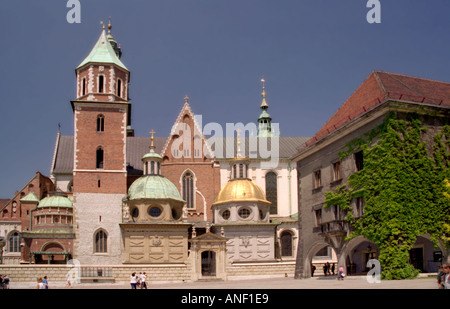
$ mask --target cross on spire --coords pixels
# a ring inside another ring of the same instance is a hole
[[[149,132],[151,135],[151,144],[150,148],[153,149],[154,149],[154,134],[156,133],[153,129]]]

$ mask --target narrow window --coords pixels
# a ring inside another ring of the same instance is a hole
[[[341,179],[340,167],[340,163],[339,161],[334,163],[333,164],[333,181],[336,181]]]
[[[318,227],[322,224],[322,209],[316,209],[314,213],[315,213],[315,226]]]
[[[82,95],[83,97],[86,93],[86,78],[83,78],[82,81]]]
[[[99,93],[103,93],[104,91],[104,77],[103,75],[99,75],[98,80],[98,91]]]
[[[97,132],[103,132],[104,130],[104,125],[105,117],[102,115],[98,115],[97,118]]]
[[[362,217],[364,213],[364,198],[362,197],[358,197],[356,200],[356,205],[355,213],[356,217]]]
[[[101,186],[101,180],[98,180],[98,188],[102,187]]]
[[[278,213],[277,206],[277,175],[273,172],[268,172],[265,177],[266,185],[266,199],[272,203],[270,207],[270,214],[276,214]]]
[[[355,152],[354,157],[356,169],[358,171],[362,170],[364,166],[363,153],[363,151],[360,151],[356,153]]]
[[[151,161],[151,173],[149,174],[155,174],[155,162],[153,161]]]
[[[117,85],[117,96],[120,97],[121,97],[121,93],[122,81],[119,79],[118,78]]]
[[[314,189],[317,189],[321,187],[322,186],[321,177],[321,170],[318,170],[314,172]]]
[[[186,172],[183,176],[182,180],[183,188],[183,198],[187,203],[186,208],[191,209],[195,208],[194,201],[193,174],[190,172]]]
[[[95,236],[95,252],[98,253],[106,253],[107,251],[107,234],[102,230],[101,230],[97,232]]]
[[[103,169],[104,163],[104,152],[102,148],[100,147],[99,147],[96,152],[96,168]]]
[[[21,237],[18,232],[15,232],[10,236],[9,241],[9,252],[20,252],[20,245]]]

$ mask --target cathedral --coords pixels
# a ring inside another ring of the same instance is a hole
[[[375,242],[361,236],[350,238],[353,228],[345,218],[349,212],[353,218],[362,218],[367,208],[363,196],[350,200],[350,210],[339,205],[327,205],[326,194],[338,190],[365,167],[364,151],[356,147],[343,156],[341,151],[354,141],[369,135],[392,113],[405,119],[413,114],[424,122],[423,141],[432,150],[434,141],[446,141],[448,158],[448,136],[436,139],[448,126],[450,99],[450,84],[431,80],[377,71],[373,72],[313,137],[283,137],[269,112],[265,82],[262,78],[261,104],[255,107],[255,123],[251,126],[235,126],[228,136],[209,136],[199,117],[194,112],[189,97],[180,98],[180,110],[170,131],[155,137],[158,128],[149,128],[149,136],[135,136],[132,123],[132,104],[129,99],[130,71],[121,60],[122,49],[113,36],[110,25],[104,26],[94,47],[76,68],[75,95],[71,103],[74,129],[73,136],[64,136],[58,129],[48,177],[39,172],[9,199],[0,199],[0,263],[3,268],[12,265],[8,272],[33,264],[29,272],[16,272],[14,280],[31,280],[37,265],[79,263],[81,277],[96,280],[129,280],[130,270],[147,272],[154,281],[187,280],[229,280],[245,276],[286,276],[295,274],[295,278],[307,278],[314,275],[314,270],[328,262],[345,268],[346,274],[365,274],[369,269],[368,262],[379,257],[380,251]],[[434,272],[442,262],[449,259],[448,244],[437,243],[426,233],[417,236],[415,243],[409,251],[409,263],[424,272]],[[54,276],[64,281],[68,269],[55,265]]]
[[[180,111],[167,137],[155,137],[153,128],[148,128],[151,136],[138,137],[134,135],[129,97],[130,71],[121,60],[121,48],[111,33],[111,24],[104,26],[96,43],[88,55],[76,68],[76,96],[70,103],[73,111],[74,136],[63,136],[58,130],[49,177],[39,173],[10,200],[1,200],[2,215],[0,223],[3,237],[8,240],[3,253],[3,264],[56,264],[75,259],[82,265],[164,265],[190,263],[194,280],[211,276],[226,279],[226,265],[231,263],[286,262],[295,263],[298,235],[296,170],[290,158],[309,137],[281,137],[272,122],[266,97],[266,88],[263,80],[260,109],[255,131],[242,134],[239,128],[229,137],[206,137],[187,97],[181,100]],[[261,144],[278,145],[275,165],[267,167],[268,158],[261,155],[253,146]]]

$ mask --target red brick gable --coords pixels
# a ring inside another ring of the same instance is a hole
[[[369,76],[318,132],[315,136],[305,143],[305,147],[309,146],[332,132],[385,101],[389,99],[391,100],[406,101],[422,104],[450,107],[450,83],[436,81],[420,78],[378,71],[374,71]]]

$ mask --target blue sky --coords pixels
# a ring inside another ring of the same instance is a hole
[[[274,122],[279,122],[282,136],[312,136],[322,126],[374,69],[450,82],[450,2],[446,0],[381,0],[381,24],[369,24],[366,20],[366,0],[155,0],[81,0],[81,24],[68,24],[66,0],[8,0],[2,2],[0,14],[0,57],[1,61],[0,106],[0,198],[9,198],[39,171],[48,176],[59,122],[63,135],[73,135],[73,116],[70,101],[75,98],[75,69],[87,55],[101,34],[100,21],[112,18],[112,33],[123,49],[122,61],[131,71],[130,97],[133,105],[132,124],[137,136],[147,136],[151,129],[157,130],[157,136],[167,136],[184,102],[183,97],[188,94],[194,113],[203,115],[203,123],[255,122],[259,114],[261,75],[265,77],[269,110]]]

